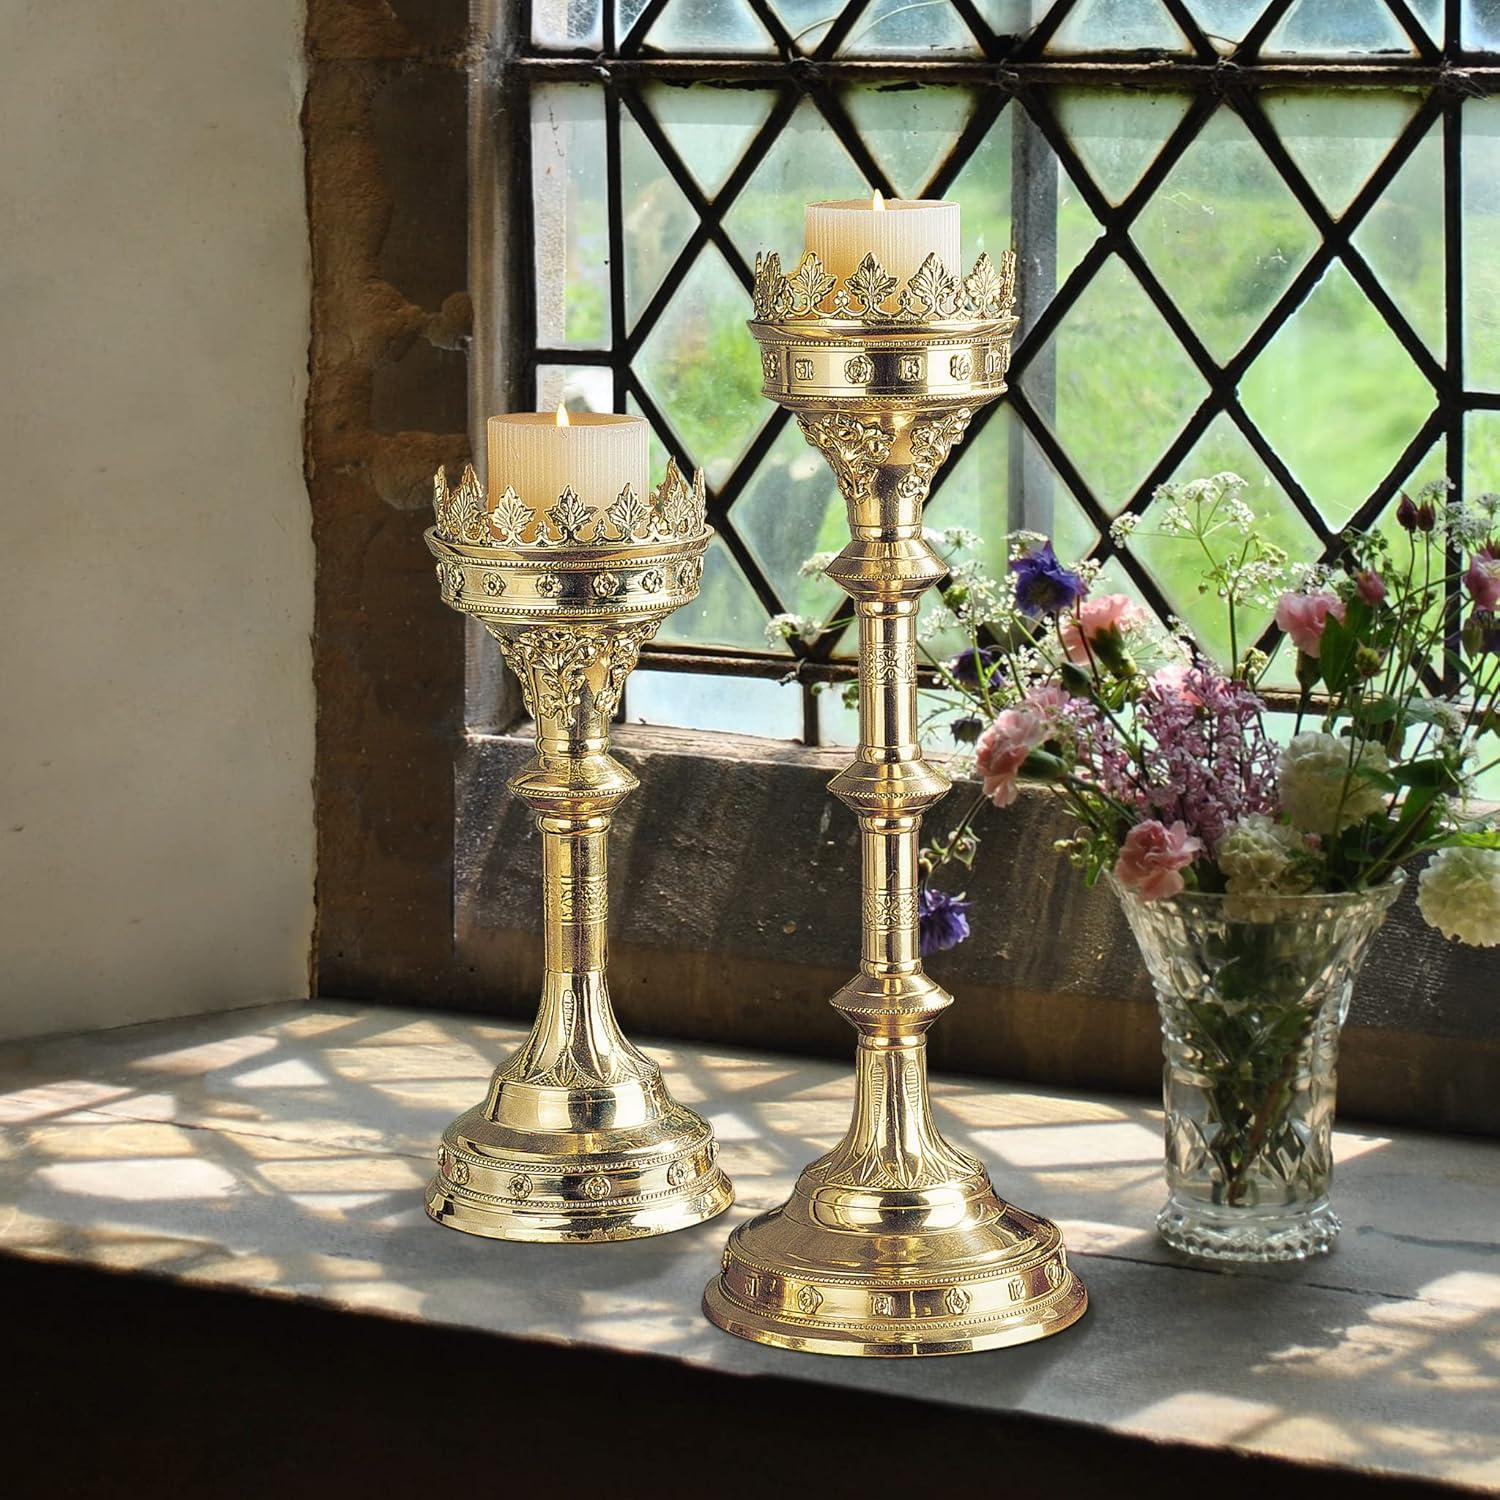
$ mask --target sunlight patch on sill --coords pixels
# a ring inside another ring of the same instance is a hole
[[[0,1124],[20,1124],[91,1107],[109,1100],[117,1100],[131,1092],[128,1088],[104,1084],[89,1080],[76,1079],[53,1082],[0,1095]]]
[[[241,1192],[241,1185],[234,1173],[214,1163],[191,1157],[102,1160],[51,1165],[40,1168],[36,1175],[44,1183],[58,1192],[122,1202],[148,1202],[229,1197]]]
[[[135,1060],[131,1065],[134,1070],[192,1074],[205,1073],[231,1066],[276,1049],[279,1044],[274,1036],[251,1034],[192,1046]]]
[[[973,1140],[985,1151],[1016,1167],[1043,1169],[1054,1172],[1072,1167],[1095,1170],[1128,1165],[1159,1165],[1162,1147],[1160,1133],[1140,1123],[1127,1120],[1103,1124],[1064,1124],[1005,1129],[977,1129],[971,1132]]]
[[[1145,1408],[1125,1419],[1122,1425],[1131,1431],[1150,1436],[1178,1438],[1184,1430],[1191,1431],[1198,1442],[1229,1442],[1245,1436],[1280,1415],[1280,1407],[1207,1391],[1186,1391],[1166,1398]]]
[[[298,1058],[290,1058],[237,1076],[233,1081],[236,1088],[298,1088],[324,1086],[331,1081],[305,1060]]]

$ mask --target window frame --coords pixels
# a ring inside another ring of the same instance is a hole
[[[540,366],[599,365],[613,374],[615,411],[632,397],[681,465],[688,461],[670,425],[629,366],[684,274],[706,243],[716,246],[749,295],[753,269],[722,226],[728,210],[800,103],[809,99],[874,187],[896,193],[838,99],[848,83],[888,81],[979,85],[980,103],[923,192],[940,196],[1003,112],[1011,109],[1022,153],[1031,139],[1049,147],[1101,228],[1097,238],[1058,287],[1039,280],[1037,248],[1054,238],[1055,191],[1044,174],[1013,172],[1012,220],[1019,248],[1034,264],[1021,277],[1023,331],[1011,367],[1022,378],[1108,258],[1117,254],[1175,336],[1208,390],[1119,513],[1140,513],[1221,413],[1227,415],[1332,557],[1340,536],[1239,402],[1239,380],[1336,262],[1341,262],[1434,391],[1434,406],[1395,462],[1345,526],[1373,523],[1434,444],[1446,440],[1446,477],[1463,483],[1467,413],[1500,409],[1500,393],[1464,389],[1461,108],[1466,100],[1500,91],[1500,57],[1459,46],[1462,0],[1444,0],[1443,45],[1435,44],[1406,0],[1382,0],[1414,45],[1415,56],[1261,57],[1262,48],[1296,0],[1272,0],[1229,55],[1216,53],[1181,0],[1161,1],[1192,47],[1192,55],[1102,52],[1050,56],[1045,48],[1080,0],[1058,0],[1023,37],[992,33],[970,0],[951,0],[981,52],[973,57],[837,57],[873,0],[849,0],[813,53],[799,55],[768,0],[746,0],[777,48],[763,55],[663,55],[646,49],[646,36],[672,0],[649,0],[625,35],[616,37],[614,0],[602,0],[603,48],[559,50],[533,45],[533,4],[491,0],[491,49],[475,76],[471,263],[477,273],[471,425],[481,437],[487,411],[532,406]],[[1221,104],[1236,111],[1320,236],[1285,290],[1228,362],[1218,365],[1130,237],[1131,226]],[[606,151],[611,320],[610,346],[599,350],[537,344],[530,108],[533,88],[556,83],[586,83],[602,90]],[[1300,84],[1348,88],[1418,87],[1419,106],[1341,215],[1331,215],[1259,106],[1261,90]],[[1436,122],[1442,129],[1445,307],[1443,358],[1430,351],[1353,241],[1353,234]],[[1053,88],[1084,83],[1099,87],[1147,86],[1191,95],[1189,107],[1124,201],[1114,205],[1096,187],[1049,104]],[[648,82],[717,80],[774,86],[778,100],[719,192],[709,202],[665,136],[640,91]],[[634,327],[627,324],[624,300],[620,124],[634,119],[699,220]],[[856,664],[833,653],[853,610],[844,599],[813,642],[788,641],[791,654],[650,643],[641,664],[652,670],[791,679],[802,685],[803,744],[820,744],[815,687],[855,676]],[[1026,390],[1014,383],[1005,399],[976,414],[973,436],[1007,404],[1100,535],[1092,557],[1118,560],[1140,595],[1164,618],[1173,609],[1145,568],[1109,537],[1110,517]],[[710,487],[710,517],[769,616],[786,607],[733,525],[730,509],[790,417],[777,407],[721,487]],[[516,695],[471,627],[467,718],[471,729],[497,728],[520,716]],[[1013,450],[1007,526],[1047,529]],[[933,483],[935,499],[952,466]]]

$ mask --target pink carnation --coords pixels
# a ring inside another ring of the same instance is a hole
[[[1070,702],[1070,696],[1060,684],[1049,682],[1033,685],[1026,694],[1025,706],[1044,716],[1054,716]]]
[[[1493,611],[1500,607],[1500,559],[1490,555],[1487,550],[1473,557],[1465,576],[1465,582],[1476,607],[1483,611]]]
[[[1162,700],[1193,705],[1202,705],[1202,697],[1194,685],[1195,674],[1185,663],[1174,662],[1165,665],[1152,674],[1149,680],[1151,688]]]
[[[1342,622],[1345,615],[1345,603],[1336,595],[1329,593],[1304,594],[1288,592],[1280,596],[1275,613],[1276,624],[1291,639],[1297,650],[1307,656],[1316,658],[1320,655],[1322,639],[1327,620],[1330,615]]]
[[[1113,872],[1118,883],[1144,900],[1155,900],[1178,895],[1186,886],[1180,870],[1191,863],[1204,847],[1202,841],[1188,833],[1186,825],[1180,819],[1169,826],[1151,818],[1134,826],[1126,837]]]
[[[1074,613],[1061,618],[1059,625],[1060,638],[1068,656],[1076,665],[1087,666],[1100,652],[1092,649],[1102,637],[1111,634],[1118,638],[1124,626],[1140,618],[1142,612],[1125,594],[1112,594],[1085,599]]]
[[[991,726],[979,738],[976,748],[976,765],[983,779],[983,791],[999,808],[1011,805],[1018,795],[1017,776],[1028,755],[1049,737],[1048,718],[1033,708],[1023,706],[1002,711]]]

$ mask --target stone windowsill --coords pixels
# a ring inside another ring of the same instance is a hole
[[[442,1125],[478,1097],[492,1066],[522,1035],[517,1026],[315,1001],[0,1048],[0,1115],[9,1148],[0,1162],[0,1251],[12,1256],[101,1267],[523,1341],[649,1355],[718,1374],[766,1376],[1020,1420],[1065,1421],[1117,1444],[1178,1444],[1500,1492],[1500,1246],[1495,1242],[1500,1149],[1479,1141],[1350,1128],[1338,1133],[1338,1202],[1347,1230],[1334,1256],[1302,1267],[1227,1272],[1179,1262],[1151,1234],[1161,1189],[1158,1115],[1141,1103],[967,1080],[937,1079],[934,1108],[946,1132],[984,1157],[1003,1193],[1060,1221],[1093,1301],[1085,1321],[1060,1337],[1021,1349],[927,1361],[838,1360],[761,1348],[723,1335],[701,1318],[697,1303],[732,1223],[782,1200],[798,1167],[834,1142],[846,1121],[851,1085],[847,1066],[692,1045],[653,1047],[679,1096],[713,1119],[739,1202],[718,1221],[662,1239],[563,1249],[478,1241],[428,1223],[420,1199]]]

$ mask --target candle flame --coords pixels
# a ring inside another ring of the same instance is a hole
[[[564,404],[560,401],[556,410],[555,419],[557,427],[568,427],[570,424],[568,413]]]
[[[885,211],[886,207],[885,201],[878,187],[873,189],[872,198],[872,210],[878,212]]]

